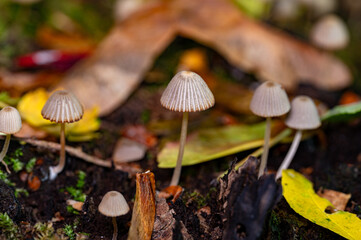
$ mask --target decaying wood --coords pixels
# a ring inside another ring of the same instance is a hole
[[[175,232],[177,222],[174,216],[176,214],[174,210],[170,208],[168,204],[165,199],[166,198],[157,197],[156,202],[156,217],[155,221],[152,235],[152,239],[157,240],[170,240],[178,238],[182,235],[182,239],[192,240],[193,238],[188,232],[183,222],[179,221],[179,227],[180,231],[179,233]]]
[[[269,80],[281,83],[286,89],[292,89],[302,82],[306,82],[327,90],[334,90],[343,88],[349,85],[351,81],[350,73],[346,65],[330,54],[317,49],[292,37],[287,34],[272,27],[247,17],[229,0],[204,0],[200,1],[188,0],[175,0],[173,1],[161,1],[147,5],[115,27],[99,46],[94,55],[73,69],[57,87],[63,87],[73,92],[87,108],[98,106],[102,116],[111,112],[127,99],[130,94],[137,88],[147,71],[152,65],[155,59],[170,43],[178,34],[199,42],[216,50],[221,54],[231,63],[245,71],[254,73],[261,81]]]
[[[155,197],[155,186],[154,173],[148,171],[144,173],[136,173],[136,192],[134,206],[132,216],[131,224],[128,235],[128,240],[140,240],[138,239],[146,240],[150,240],[151,238],[154,224],[156,208]]]
[[[108,168],[112,167],[112,162],[110,161],[104,160],[94,156],[88,154],[83,152],[80,148],[76,148],[69,146],[65,146],[65,149],[67,153],[71,154],[71,155],[83,160],[103,167],[108,167]],[[30,139],[20,139],[18,140],[23,141],[34,146],[49,149],[53,151],[60,151],[61,147],[59,143],[51,142],[42,140]],[[127,165],[121,165],[117,164],[115,168],[122,171],[127,172],[131,175],[133,175],[136,173],[142,171],[139,168]]]

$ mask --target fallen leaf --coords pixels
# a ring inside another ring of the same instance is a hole
[[[122,138],[117,141],[117,142],[114,149],[112,157],[113,161],[117,164],[118,163],[123,163],[135,161],[139,160],[143,158],[145,154],[147,149],[145,145],[142,144],[132,140],[130,140],[126,138]]]
[[[359,239],[361,232],[361,220],[354,214],[343,211],[331,211],[334,213],[326,213],[326,209],[336,209],[327,199],[320,197],[314,192],[312,183],[306,179],[303,175],[291,169],[282,171],[282,180],[283,194],[292,209],[299,214],[312,222],[330,230],[348,239]]]
[[[328,189],[319,189],[317,193],[319,196],[324,198],[330,201],[335,208],[335,209],[344,211],[348,202],[351,197],[351,194],[347,194],[340,192]]]
[[[155,199],[155,186],[154,173],[148,171],[144,173],[136,173],[136,192],[134,206],[132,216],[131,224],[128,235],[128,240],[136,240],[140,239],[145,240],[150,240],[152,235],[153,228],[155,219],[156,206]]]
[[[72,206],[75,210],[80,211],[82,211],[82,208],[84,204],[84,202],[74,200],[70,199],[69,198],[66,202],[68,206],[69,205]]]
[[[232,64],[248,72],[255,73],[260,80],[270,80],[280,83],[288,89],[294,88],[301,82],[309,83],[323,89],[332,90],[340,89],[349,85],[351,81],[349,69],[336,58],[309,45],[293,38],[285,33],[247,17],[241,13],[234,4],[225,0],[206,0],[202,1],[184,0],[175,0],[173,1],[161,1],[145,5],[135,13],[114,28],[98,47],[93,56],[76,66],[57,87],[65,88],[75,93],[84,104],[86,109],[99,106],[101,116],[108,114],[124,102],[139,84],[157,56],[167,47],[177,34],[197,41],[216,50],[221,54]]]
[[[47,100],[49,95],[44,88],[40,88],[33,91],[26,93],[20,100],[17,106],[19,112],[23,119],[31,125],[49,133],[56,136],[60,135],[60,128],[59,124],[55,124],[43,118],[41,114],[41,111]],[[94,107],[93,109],[89,109],[85,111],[83,117],[80,121],[72,123],[66,125],[66,136],[68,140],[73,141],[85,141],[90,140],[97,136],[96,132],[100,127],[100,122],[98,118],[98,108]],[[26,132],[30,134],[30,131]]]
[[[356,102],[358,103],[354,103],[345,105],[338,105],[331,109],[323,115],[321,116],[321,120],[324,122],[333,122],[346,121],[359,117],[361,114],[361,102]]]
[[[184,189],[181,186],[177,185],[176,186],[172,185],[167,187],[160,192],[158,196],[161,197],[166,198],[173,197],[172,200],[173,203],[180,197]]]
[[[150,133],[144,125],[129,125],[125,127],[124,127],[122,131],[122,135],[125,137],[138,142],[149,147],[154,147],[157,143],[157,138],[151,133]]]
[[[255,148],[263,145],[264,132],[265,128],[265,123],[264,122],[252,125],[234,125],[218,128],[201,130],[189,136],[185,148],[182,164],[183,166],[192,165],[211,160],[239,152]],[[159,153],[157,159],[159,168],[171,168],[175,167],[180,143],[168,142]],[[272,134],[276,134],[285,127],[279,123],[281,122],[274,121],[272,125]]]
[[[339,101],[340,106],[341,105],[345,105],[354,103],[359,102],[361,101],[361,99],[360,95],[357,94],[351,91],[345,91],[347,92],[343,93]]]

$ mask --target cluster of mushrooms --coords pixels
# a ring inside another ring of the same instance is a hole
[[[290,105],[287,95],[282,86],[277,83],[271,82],[265,82],[258,87],[254,93],[250,106],[251,111],[257,115],[266,118],[266,126],[264,140],[264,149],[260,164],[259,177],[263,175],[266,169],[269,146],[269,142],[271,134],[271,118],[280,116],[290,112],[285,124],[289,127],[297,130],[291,147],[287,155],[277,173],[276,179],[280,177],[283,169],[287,169],[291,162],[295,154],[302,136],[302,131],[318,128],[321,124],[317,109],[312,99],[306,96],[299,96],[294,98]],[[215,104],[214,96],[203,79],[196,73],[189,71],[181,71],[174,76],[163,93],[160,101],[162,106],[172,111],[183,112],[183,116],[178,157],[170,185],[176,187],[179,183],[183,156],[187,133],[188,117],[188,113],[206,110]],[[60,140],[61,144],[60,157],[58,165],[50,167],[49,172],[49,177],[52,181],[64,169],[65,163],[65,124],[78,121],[82,118],[84,111],[82,106],[78,99],[70,92],[63,90],[59,90],[54,92],[49,98],[43,108],[41,113],[44,118],[61,125],[60,132]],[[113,240],[117,239],[117,228],[116,217],[122,215],[129,213],[129,207],[125,199],[121,193],[115,191],[111,191],[105,194],[98,208],[99,212],[106,216],[112,217],[114,229]],[[6,170],[11,173],[3,159],[7,152],[11,136],[13,134],[20,131],[22,124],[20,115],[16,108],[10,107],[5,107],[0,112],[0,132],[7,134],[3,148],[0,154],[0,162],[5,166]]]
[[[288,168],[296,152],[302,136],[302,131],[316,129],[321,125],[320,118],[316,107],[312,99],[306,96],[299,96],[294,98],[291,104],[285,91],[279,83],[268,81],[259,86],[254,93],[250,106],[251,111],[256,115],[266,118],[266,125],[264,139],[264,145],[259,172],[259,178],[263,175],[266,168],[269,149],[269,144],[271,133],[271,118],[284,115],[290,111],[285,123],[289,127],[296,130],[295,136],[289,151],[277,172],[276,179],[280,178],[283,170]],[[215,103],[214,97],[204,80],[196,73],[189,71],[181,71],[174,76],[163,93],[161,99],[162,106],[172,111],[183,112],[183,118],[180,139],[179,151],[176,166],[169,186],[178,185],[181,172],[182,161],[187,132],[188,114],[190,112],[202,111],[212,107]]]
[[[265,117],[266,119],[266,127],[265,131],[263,152],[258,177],[261,177],[264,173],[266,168],[269,148],[269,143],[271,132],[271,117],[278,117],[284,115],[290,111],[285,123],[289,128],[297,130],[290,149],[276,174],[276,179],[280,178],[282,174],[282,170],[287,169],[291,162],[296,152],[302,136],[302,131],[307,130],[312,130],[318,128],[321,124],[319,115],[316,107],[312,99],[307,96],[298,96],[293,99],[291,105],[290,104],[286,93],[280,84],[269,81],[260,85],[256,90],[251,101],[250,108],[253,113],[258,116]]]

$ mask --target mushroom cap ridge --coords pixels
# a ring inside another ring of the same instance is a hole
[[[19,132],[22,126],[22,124],[21,117],[17,109],[13,107],[8,106],[3,108],[0,112],[0,132],[2,132],[6,134],[13,134]]]
[[[99,212],[106,216],[111,217],[115,217],[127,214],[130,210],[128,205],[123,195],[120,193],[116,191],[108,191],[104,196],[101,202],[98,207]]]
[[[251,101],[250,108],[253,113],[258,116],[265,117],[275,117],[283,115],[287,113],[290,109],[290,105],[287,94],[280,84],[271,81],[267,81],[260,85],[255,91]]]
[[[197,74],[193,72],[189,71],[181,71],[176,74],[171,80],[163,93],[160,101],[162,106],[170,110],[180,112],[191,112],[202,111],[212,107],[215,103],[214,97],[207,85],[201,77]]]
[[[84,111],[83,107],[77,98],[71,93],[65,90],[58,90],[53,93],[49,98],[43,108],[41,113],[44,118],[53,122],[62,123],[70,123],[78,121],[83,117]]]
[[[291,103],[292,107],[288,117],[287,118],[285,122],[286,125],[291,128],[301,130],[309,130],[318,128],[321,124],[320,118],[316,107],[313,101],[310,97],[306,96],[298,96],[293,99]]]

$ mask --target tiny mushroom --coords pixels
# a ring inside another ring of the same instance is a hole
[[[282,176],[282,170],[287,169],[289,166],[296,152],[302,137],[302,130],[310,130],[318,128],[321,124],[319,115],[316,107],[312,99],[306,96],[299,96],[294,98],[291,104],[292,106],[290,113],[285,123],[289,127],[297,130],[290,149],[287,154],[276,174],[276,180]]]
[[[342,49],[348,45],[349,41],[349,33],[345,24],[342,19],[336,15],[330,14],[323,17],[315,23],[310,32],[310,37],[312,42],[317,46],[326,50],[330,50],[330,51]]]
[[[269,144],[271,132],[271,117],[275,117],[283,115],[287,113],[290,109],[290,104],[287,95],[285,91],[280,84],[271,81],[267,81],[260,85],[255,91],[253,97],[251,101],[250,108],[253,113],[258,116],[265,117],[266,119],[266,126],[264,140],[264,150],[262,155],[258,178],[261,177],[264,173],[267,163],[268,154],[269,148]]]
[[[104,215],[108,217],[112,217],[113,227],[114,227],[113,238],[111,239],[116,240],[117,238],[118,230],[116,221],[116,217],[119,216],[124,215],[128,213],[130,209],[123,195],[120,193],[116,191],[108,191],[104,196],[98,207],[99,212]]]
[[[178,185],[180,177],[183,156],[187,133],[188,117],[188,113],[191,112],[203,111],[211,107],[215,104],[214,96],[202,78],[196,73],[189,71],[180,71],[171,80],[162,95],[160,101],[162,106],[172,111],[183,112],[183,116],[180,140],[180,144],[176,166],[174,170],[172,179],[169,186],[174,186]]]
[[[77,98],[71,93],[65,90],[58,90],[53,93],[49,98],[43,108],[41,112],[43,118],[51,121],[52,122],[61,123],[60,138],[61,144],[60,157],[59,164],[54,167],[50,167],[50,178],[51,180],[55,179],[58,174],[62,171],[65,165],[65,123],[70,123],[78,121],[82,118],[84,111],[82,106]]]
[[[6,134],[6,137],[4,145],[2,150],[0,154],[0,159],[1,163],[5,166],[7,172],[10,173],[10,171],[7,165],[3,160],[7,153],[11,137],[11,133],[12,134],[19,132],[22,126],[22,123],[20,115],[17,109],[16,108],[7,106],[3,108],[0,112],[0,132]]]

